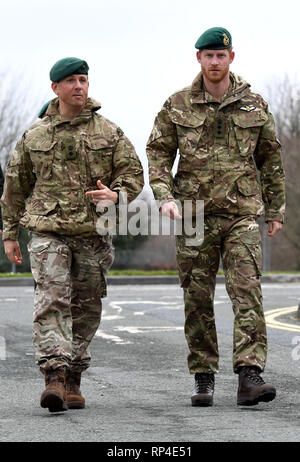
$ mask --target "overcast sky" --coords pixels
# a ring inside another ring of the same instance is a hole
[[[145,144],[151,130],[154,118],[164,102],[173,92],[190,84],[199,71],[199,65],[196,60],[194,44],[203,31],[214,26],[223,26],[231,32],[236,55],[232,70],[250,82],[254,90],[266,95],[266,87],[287,74],[295,81],[300,78],[300,61],[299,56],[300,34],[299,20],[300,14],[300,3],[295,0],[253,0],[249,2],[230,0],[125,0],[0,0],[1,75],[9,74],[23,75],[28,84],[28,92],[34,98],[41,93],[41,105],[54,96],[50,88],[49,70],[57,60],[67,56],[75,56],[86,60],[89,65],[90,95],[102,103],[101,113],[119,125],[134,144],[141,160],[146,168]]]

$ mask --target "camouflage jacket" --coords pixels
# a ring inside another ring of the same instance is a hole
[[[204,199],[205,214],[234,215],[261,215],[265,209],[265,219],[283,222],[285,205],[284,174],[281,156],[281,148],[276,136],[273,118],[269,111],[266,103],[261,96],[250,91],[250,85],[234,74],[230,73],[230,87],[220,102],[215,102],[212,96],[203,89],[203,78],[200,72],[191,86],[173,94],[166,102],[157,116],[147,144],[147,153],[149,162],[150,184],[157,200],[192,199]],[[179,148],[179,161],[176,176],[172,176],[172,168]]]
[[[143,171],[133,146],[116,125],[96,112],[101,106],[95,101],[89,98],[83,111],[71,121],[63,120],[58,111],[58,101],[56,97],[50,104],[44,117],[29,128],[18,143],[7,167],[4,192],[1,200],[4,226],[3,239],[18,239],[18,224],[37,232],[52,232],[69,236],[73,235],[87,237],[96,235],[96,222],[99,216],[91,199],[84,195],[89,190],[98,189],[96,182],[99,178],[104,185],[121,193],[127,192],[128,201],[132,201],[143,189]]]

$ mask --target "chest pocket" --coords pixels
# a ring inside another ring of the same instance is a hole
[[[113,155],[116,143],[113,139],[106,139],[98,137],[93,138],[91,137],[85,141],[88,163],[88,168],[93,185],[99,178],[104,184],[109,183],[111,177],[113,164]]]
[[[233,131],[235,140],[231,139],[231,148],[235,148],[234,144],[237,144],[240,155],[244,157],[252,155],[254,153],[258,139],[261,127],[265,124],[268,119],[267,115],[263,110],[259,111],[247,112],[240,110],[239,113],[232,115],[233,125]]]
[[[187,154],[194,154],[195,151],[199,144],[203,131],[206,114],[195,114],[191,112],[187,111],[178,111],[174,109],[170,113],[170,117],[173,123],[176,124],[176,127],[178,139],[178,143],[180,151],[183,155]]]
[[[52,174],[52,168],[54,153],[54,148],[57,142],[58,141],[52,141],[45,139],[38,139],[28,139],[25,143],[26,147],[29,151],[34,173],[39,178],[46,180],[50,178]]]

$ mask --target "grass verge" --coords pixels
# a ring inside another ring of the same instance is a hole
[[[108,272],[108,276],[161,276],[176,275],[179,273],[175,270],[148,270],[150,271],[144,270],[112,270]],[[28,272],[24,273],[11,273],[5,272],[7,273],[0,273],[0,278],[21,277],[32,277],[32,274]],[[263,272],[263,274],[299,274],[300,271],[270,271],[268,272]],[[221,275],[225,273],[221,270],[217,273]]]

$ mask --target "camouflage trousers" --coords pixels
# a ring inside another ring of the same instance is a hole
[[[261,269],[261,238],[259,228],[254,217],[231,218],[214,216],[206,216],[204,227],[204,238],[201,246],[187,247],[185,241],[185,236],[177,236],[177,260],[180,281],[184,291],[185,313],[185,333],[190,352],[188,356],[188,366],[191,374],[198,372],[215,373],[219,370],[219,355],[214,313],[214,296],[216,280],[216,275],[221,257],[225,276],[227,292],[232,302],[234,315],[233,353],[233,369],[236,373],[239,366],[246,366],[255,365],[264,370],[267,352],[267,342],[266,329],[262,304],[262,295],[259,277]]]
[[[89,238],[69,237],[46,233],[32,233],[32,237],[28,245],[32,272],[35,284],[33,341],[35,349],[36,361],[42,372],[64,366],[75,372],[81,372],[89,367],[91,358],[88,347],[100,323],[102,303],[100,299],[106,295],[105,271],[111,266],[114,256],[110,238],[100,236]]]

